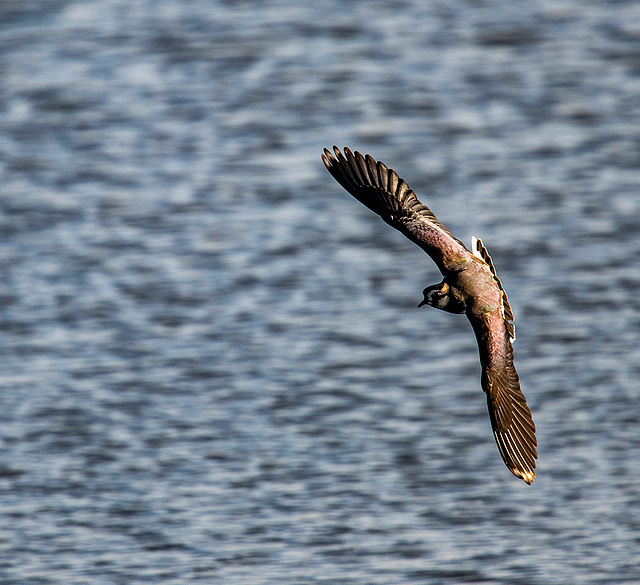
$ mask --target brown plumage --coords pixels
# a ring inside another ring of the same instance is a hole
[[[473,238],[471,252],[439,221],[429,208],[420,202],[405,181],[383,163],[345,148],[344,153],[334,146],[333,153],[325,149],[322,159],[329,172],[348,192],[423,249],[434,261],[444,276],[442,283],[424,288],[424,298],[419,306],[426,304],[453,313],[466,313],[477,339],[482,369],[481,385],[487,396],[488,409],[495,439],[500,453],[509,470],[530,485],[534,480],[537,455],[536,446],[535,425],[520,386],[518,376],[513,363],[512,343],[515,339],[512,311],[490,257],[480,240]]]

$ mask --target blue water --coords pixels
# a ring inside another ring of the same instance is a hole
[[[506,2],[342,1],[42,2],[0,4],[0,355],[0,584],[67,584],[210,583],[239,584],[640,584],[640,7],[636,2]],[[441,280],[431,259],[339,188],[320,162],[320,150],[335,143],[368,152],[396,170],[459,238],[481,237],[492,255],[517,319],[516,365],[539,432],[538,478],[531,488],[511,475],[501,461],[491,436],[474,337],[465,318],[416,307],[423,287]]]

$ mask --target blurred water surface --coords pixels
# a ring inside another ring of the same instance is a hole
[[[640,6],[634,2],[459,2],[417,1],[126,1],[42,2],[0,4],[0,267],[0,383],[0,583],[450,584],[640,583],[640,382]],[[539,430],[539,477],[532,488],[511,476],[501,461],[490,432],[473,335],[465,318],[416,307],[423,287],[441,279],[429,258],[340,189],[320,164],[320,151],[335,143],[368,152],[398,171],[447,226],[464,241],[482,236],[507,290],[517,319],[516,364]]]

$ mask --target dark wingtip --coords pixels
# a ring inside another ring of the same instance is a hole
[[[323,162],[327,168],[328,169],[329,169],[335,161],[334,157],[330,150],[326,148],[324,148],[322,153],[321,156]]]
[[[346,164],[348,159],[353,157],[353,155],[347,146],[344,149],[344,154],[335,144],[333,147],[333,153],[328,148],[324,148],[321,157],[327,169],[330,170],[334,166],[338,164]]]

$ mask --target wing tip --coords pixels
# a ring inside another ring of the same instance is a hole
[[[527,485],[531,485],[534,483],[536,476],[535,471],[531,470],[515,469],[510,469],[511,473],[517,477],[523,480]]]
[[[333,166],[337,161],[337,157],[341,156],[341,153],[335,144],[333,147],[333,152],[325,147],[321,156],[323,162],[328,169]]]

